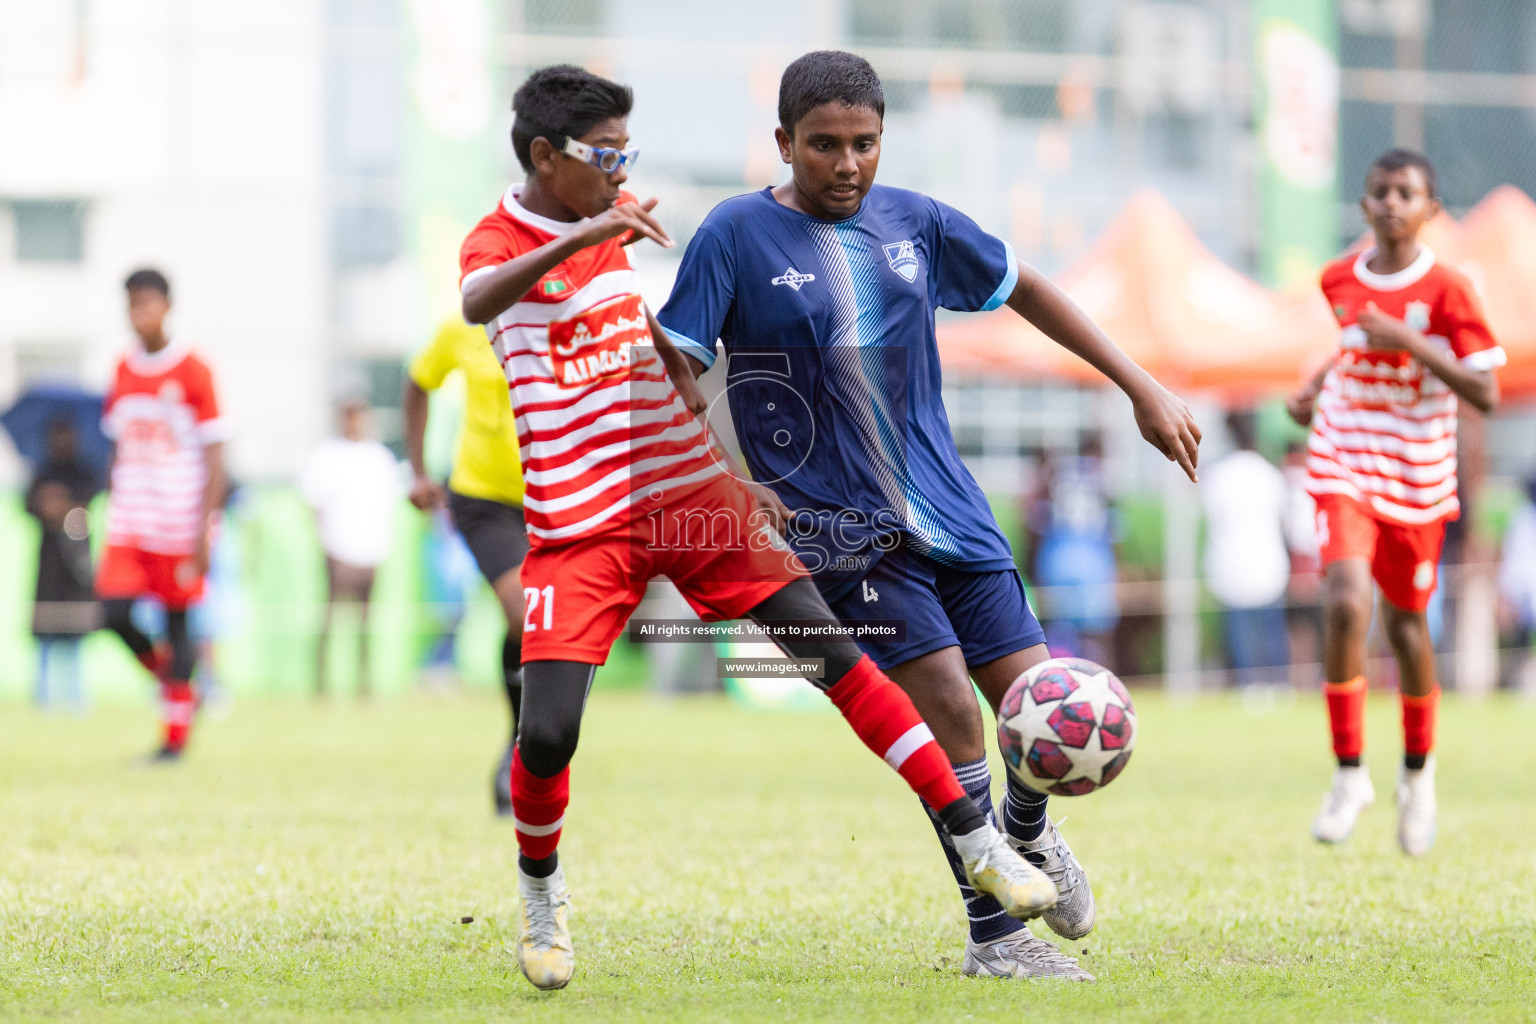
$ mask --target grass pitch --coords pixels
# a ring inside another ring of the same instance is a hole
[[[1101,909],[1098,930],[1072,947],[1100,980],[1094,985],[984,981],[959,976],[964,917],[927,823],[898,779],[859,746],[836,716],[750,713],[713,698],[673,701],[599,691],[577,757],[563,853],[573,889],[577,976],[565,992],[538,994],[520,977],[510,951],[517,929],[511,824],[490,817],[486,787],[503,713],[492,697],[408,698],[359,709],[248,701],[227,721],[205,723],[188,763],[166,769],[130,766],[154,735],[149,708],[104,708],[85,720],[40,717],[17,704],[0,708],[0,1020],[640,1020],[1435,1021],[1531,1019],[1536,949],[1536,706],[1446,701],[1440,759],[1441,837],[1431,858],[1412,862],[1396,851],[1390,782],[1398,741],[1393,702],[1373,700],[1368,724],[1379,800],[1347,847],[1321,849],[1306,833],[1329,773],[1321,702],[1306,699],[1257,710],[1229,697],[1178,705],[1140,693],[1141,739],[1129,771],[1104,793],[1051,805],[1092,877]]]

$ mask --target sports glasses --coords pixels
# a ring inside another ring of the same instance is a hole
[[[604,147],[595,147],[585,144],[569,137],[562,151],[566,154],[598,167],[605,172],[612,172],[621,166],[632,168],[637,161],[640,151],[637,147],[623,150]]]

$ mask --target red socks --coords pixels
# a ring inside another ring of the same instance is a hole
[[[161,685],[162,709],[162,720],[164,731],[164,745],[167,750],[180,751],[185,747],[195,713],[195,696],[192,685],[188,682],[165,681]]]
[[[906,694],[865,656],[827,694],[863,742],[896,770],[929,806],[939,811],[967,797],[947,758]],[[569,767],[550,778],[536,777],[524,764],[519,747],[514,749],[511,770],[511,798],[520,853],[529,860],[544,861],[556,852],[569,799]]]
[[[1422,696],[1401,695],[1401,705],[1405,755],[1412,757],[1423,757],[1431,753],[1434,747],[1437,709],[1440,697],[1440,689],[1437,685],[1429,694]]]
[[[943,809],[967,794],[956,778],[948,759],[919,715],[907,694],[880,671],[868,656],[864,656],[827,694],[862,741],[896,770],[919,797],[935,810]]]
[[[1326,682],[1324,688],[1335,757],[1342,759],[1359,759],[1363,750],[1364,710],[1367,688],[1366,677],[1362,675],[1341,683]]]
[[[172,655],[168,646],[164,644],[157,644],[149,651],[136,655],[137,660],[147,670],[161,680],[165,680],[171,666]]]
[[[541,778],[532,774],[523,764],[520,749],[514,748],[511,770],[511,793],[517,841],[522,854],[530,860],[543,860],[554,854],[558,845],[565,811],[569,801],[569,766],[550,778]]]
[[[1326,683],[1324,688],[1333,740],[1333,752],[1340,759],[1359,759],[1363,750],[1363,715],[1367,688],[1364,675],[1343,683]],[[1427,756],[1434,748],[1437,710],[1440,698],[1440,689],[1437,685],[1429,694],[1422,696],[1400,695],[1405,755],[1412,758]]]

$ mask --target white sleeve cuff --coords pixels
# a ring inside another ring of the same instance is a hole
[[[462,277],[461,282],[461,294],[463,289],[470,281],[478,278],[495,271],[499,267],[495,266],[485,266],[469,272]]]
[[[229,437],[228,420],[221,416],[199,422],[196,428],[198,436],[204,445],[208,445],[225,442]]]
[[[1460,363],[1469,369],[1476,371],[1490,370],[1507,365],[1507,354],[1501,346],[1495,346],[1490,348],[1475,351],[1461,358]]]
[[[994,310],[1004,304],[1014,291],[1019,277],[1018,262],[1012,245],[1004,239],[1005,254],[1007,262],[1007,268],[1004,278],[993,294],[981,308],[982,312]]]

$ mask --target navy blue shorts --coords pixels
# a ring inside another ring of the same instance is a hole
[[[948,567],[903,546],[882,556],[863,579],[830,605],[835,617],[850,623],[871,620],[905,621],[905,637],[888,641],[880,639],[859,640],[861,648],[884,670],[949,646],[959,645],[968,666],[980,666],[1009,654],[1045,642],[1045,633],[1026,599],[1021,578],[1016,570],[977,571]]]

